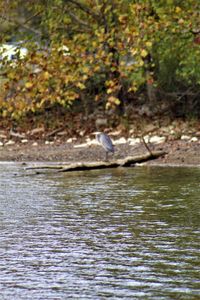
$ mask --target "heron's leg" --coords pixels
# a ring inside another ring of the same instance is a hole
[[[106,150],[106,157],[105,161],[108,161],[108,152]]]

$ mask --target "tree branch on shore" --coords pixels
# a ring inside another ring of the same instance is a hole
[[[48,165],[42,166],[40,165],[31,167],[27,167],[26,170],[54,170],[57,172],[62,172],[81,171],[99,169],[113,168],[124,167],[129,167],[135,165],[136,163],[140,163],[155,159],[162,156],[166,154],[166,152],[162,151],[156,151],[152,153],[149,152],[141,155],[131,156],[129,156],[123,159],[118,159],[107,162],[103,161],[85,162],[78,162],[65,165]],[[37,174],[47,173],[42,171],[37,171],[36,175]]]

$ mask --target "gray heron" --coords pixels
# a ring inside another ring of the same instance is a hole
[[[100,143],[105,150],[106,152],[106,162],[108,159],[108,153],[110,152],[114,154],[115,149],[114,148],[111,138],[105,133],[99,132],[97,132],[95,133],[97,141]]]

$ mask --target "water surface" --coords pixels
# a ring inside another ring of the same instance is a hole
[[[165,299],[200,299],[200,254],[199,250],[200,240],[200,189],[199,185],[200,169],[196,168],[167,168],[151,167],[125,168],[107,170],[39,175],[28,175],[20,164],[0,164],[0,291],[1,299],[46,299],[155,299],[160,300]]]

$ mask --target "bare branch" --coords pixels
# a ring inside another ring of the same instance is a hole
[[[84,26],[87,31],[92,31],[92,30],[89,25],[89,24],[85,22],[79,18],[71,12],[68,12],[69,16],[78,23],[83,26]]]
[[[13,20],[9,17],[4,15],[0,15],[0,18],[16,26],[25,28],[27,30],[32,32],[37,35],[40,35],[41,37],[42,33],[41,32],[35,29],[34,28],[27,25],[25,24],[29,21],[31,20],[29,19],[31,19],[35,16],[33,16],[27,20],[25,22],[21,22],[15,19],[16,20]],[[36,15],[38,15],[37,13]]]
[[[64,0],[65,3],[71,3],[73,4],[80,9],[86,13],[91,16],[95,19],[99,19],[99,16],[92,11],[92,10],[88,8],[89,7],[75,0]]]
[[[26,19],[26,20],[23,24],[25,25],[26,24],[31,20],[42,13],[44,11],[41,10],[37,12],[33,15]]]
[[[151,156],[152,155],[153,155],[151,150],[147,143],[146,142],[143,136],[141,136],[141,138],[145,147]]]

